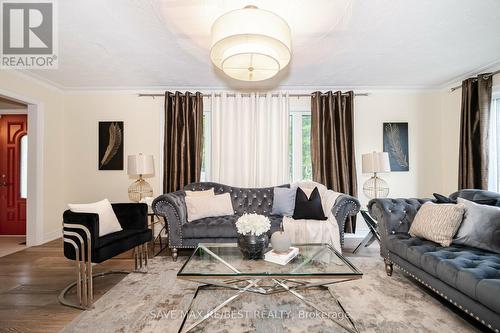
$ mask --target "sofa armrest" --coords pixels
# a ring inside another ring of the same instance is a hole
[[[381,238],[380,250],[383,257],[388,257],[387,253],[388,243],[392,236],[398,234],[408,234],[412,222],[419,208],[426,202],[432,199],[416,199],[412,198],[408,199],[388,199],[372,199],[368,204],[368,209],[370,214],[378,223],[377,227]]]
[[[148,208],[147,204],[143,203],[117,203],[112,205],[113,209],[116,215],[121,226],[124,230],[131,229],[148,229],[148,221],[147,216],[148,212]]]
[[[417,199],[411,198],[409,199],[372,199],[368,204],[368,209],[371,216],[378,221],[378,226],[380,234],[389,235],[399,233],[407,234],[410,228],[412,222],[419,208],[426,202],[432,199]]]
[[[187,209],[185,203],[185,195],[183,191],[177,191],[170,193],[161,195],[154,200],[152,204],[152,208],[156,215],[161,216],[165,219],[166,225],[167,223],[169,244],[172,247],[182,246],[182,225],[187,222]]]
[[[349,216],[354,216],[360,211],[360,205],[359,200],[349,195],[343,194],[337,198],[333,207],[332,208],[332,212],[336,219],[338,224],[340,237],[340,242],[343,247],[344,241],[344,233],[345,225],[346,221]]]
[[[98,214],[92,213],[77,213],[67,210],[63,214],[63,221],[64,225],[63,229],[68,231],[77,232],[82,238],[84,241],[86,247],[87,245],[87,235],[84,230],[80,229],[77,225],[80,225],[86,228],[90,232],[90,236],[92,248],[98,247],[99,233],[99,218]],[[75,224],[75,228],[71,228],[71,224]]]

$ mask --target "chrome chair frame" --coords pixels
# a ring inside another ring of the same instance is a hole
[[[92,309],[94,300],[93,289],[93,279],[113,274],[147,273],[148,261],[148,254],[147,243],[134,247],[133,251],[134,255],[134,271],[120,270],[114,270],[98,273],[93,273],[92,264],[92,256],[91,249],[92,247],[91,234],[89,230],[86,226],[79,224],[71,224],[63,223],[63,241],[73,246],[75,250],[76,276],[76,281],[70,284],[63,289],[58,297],[59,302],[63,305],[79,309],[86,310]],[[78,303],[71,301],[66,298],[68,292],[76,286],[77,290]],[[84,240],[80,234],[75,231],[65,230],[66,229],[82,230],[86,234],[87,247]],[[74,238],[78,240],[77,244]]]

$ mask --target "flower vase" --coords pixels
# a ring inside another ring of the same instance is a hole
[[[265,250],[268,246],[269,242],[268,234],[264,233],[258,236],[251,234],[247,234],[243,235],[238,233],[238,245],[245,259],[255,260],[262,259]]]

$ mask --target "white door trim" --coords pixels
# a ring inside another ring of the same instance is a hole
[[[44,241],[43,204],[43,175],[44,167],[43,158],[44,136],[44,112],[43,103],[29,97],[20,95],[6,90],[0,89],[0,96],[28,105],[27,110],[0,110],[0,113],[11,114],[15,113],[28,115],[28,133],[29,137],[28,144],[28,182],[27,205],[26,238],[26,245],[29,246],[41,245]]]

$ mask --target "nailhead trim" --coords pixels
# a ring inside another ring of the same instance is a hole
[[[338,206],[337,213],[343,206],[349,205],[351,209],[348,209],[346,218],[350,216],[354,216],[358,213],[360,208],[359,203],[353,200],[349,199]],[[195,248],[195,246],[185,246],[182,244],[183,240],[182,233],[182,226],[179,222],[179,233],[181,237],[180,242],[182,243],[179,245],[171,245],[171,233],[170,226],[167,219],[164,215],[159,214],[164,218],[166,223],[169,236],[168,239],[169,247],[182,248]],[[160,203],[164,203],[170,206],[173,210],[177,220],[180,221],[179,215],[177,210],[174,204],[166,200],[161,200],[156,203],[154,211],[158,211],[158,206]],[[341,228],[340,233],[340,241],[343,246],[344,241],[345,235],[344,228]],[[223,193],[224,187],[220,187],[216,190]],[[211,185],[207,187],[213,188],[218,185],[209,184]],[[271,190],[267,188],[266,192],[271,194]],[[240,189],[238,191],[240,195],[244,192]],[[238,198],[238,194],[234,194],[234,198]],[[248,194],[244,194],[243,197],[248,198]],[[205,187],[201,187],[198,189],[202,190],[206,188]],[[229,189],[229,192],[233,192],[234,189]],[[238,206],[244,206],[241,202]],[[197,188],[196,186],[192,189],[196,190]],[[254,194],[252,198],[257,198]],[[267,198],[267,195],[264,195],[264,198]],[[271,203],[268,203],[268,206],[271,206]],[[260,193],[261,189],[256,192]],[[337,217],[337,214],[334,215]],[[258,205],[261,206],[261,204]]]
[[[348,199],[340,205],[339,204],[339,209],[337,209],[337,214],[338,212],[343,206],[350,205],[352,208],[348,210],[346,218],[350,216],[354,216],[358,213],[360,209],[360,205],[356,201]],[[340,241],[342,246],[344,243],[344,228],[341,228],[340,237]],[[345,227],[345,219],[343,222]],[[337,219],[337,215],[336,213],[335,216]]]
[[[416,280],[427,287],[429,287],[431,290],[447,300],[452,304],[456,306],[463,311],[468,314],[473,318],[480,322],[484,325],[487,325],[488,328],[493,329],[490,323],[486,324],[484,320],[480,319],[476,314],[476,316],[466,308],[463,308],[462,305],[458,304],[446,295],[441,292],[433,287],[432,287],[418,277],[416,276],[412,273],[401,267],[400,266],[389,259],[389,253],[387,253],[387,257],[383,259],[385,259],[395,266],[400,269],[404,272],[409,275]],[[499,333],[499,329],[495,329],[495,333]]]

